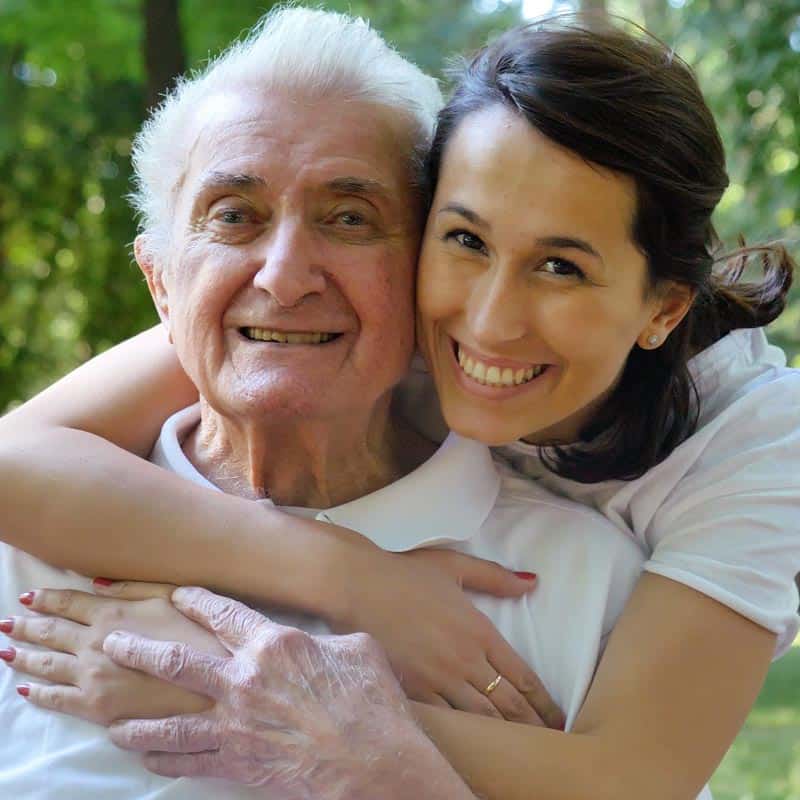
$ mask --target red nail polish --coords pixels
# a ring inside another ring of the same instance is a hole
[[[0,621],[0,631],[4,634],[9,634],[12,632],[14,625],[14,619],[4,619]]]
[[[13,661],[16,655],[16,650],[13,648],[6,649],[0,650],[0,659],[9,662]]]
[[[514,574],[518,577],[522,579],[531,581],[535,580],[538,576],[534,573],[521,571],[515,571]]]
[[[93,584],[99,586],[107,587],[111,586],[114,582],[113,580],[102,577],[95,577],[93,580]]]
[[[30,693],[30,687],[27,685],[19,685],[17,688],[17,693],[23,697],[28,697]]]
[[[31,606],[33,602],[35,593],[33,592],[27,592],[19,595],[19,602],[26,606]]]

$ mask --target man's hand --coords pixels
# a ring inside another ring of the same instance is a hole
[[[201,589],[181,588],[172,595],[176,608],[214,633],[231,654],[229,658],[202,654],[183,644],[158,642],[116,631],[105,639],[104,652],[120,665],[134,668],[213,698],[217,702],[211,711],[159,720],[131,720],[117,723],[110,728],[113,741],[123,748],[148,752],[144,764],[154,772],[168,776],[219,777],[263,788],[265,797],[286,800],[361,798],[473,798],[471,793],[413,722],[406,698],[378,644],[366,634],[318,637],[273,623],[244,605]]]

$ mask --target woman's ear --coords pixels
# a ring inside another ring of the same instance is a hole
[[[158,314],[162,322],[170,330],[169,315],[169,298],[164,279],[164,271],[163,260],[154,255],[149,238],[146,234],[139,234],[134,241],[134,253],[136,261],[144,275]],[[172,341],[171,330],[170,332],[170,341]]]
[[[637,342],[642,349],[654,349],[660,346],[683,319],[690,310],[696,295],[695,290],[686,284],[669,281],[658,289],[653,315],[638,337]]]

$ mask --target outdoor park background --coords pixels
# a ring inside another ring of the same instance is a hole
[[[147,289],[129,254],[136,227],[123,197],[129,189],[131,139],[146,111],[176,73],[198,65],[259,18],[273,4],[259,0],[0,0],[0,358],[0,411],[11,408],[87,358],[156,321]],[[345,0],[321,5],[363,15],[422,67],[438,75],[445,56],[477,47],[495,32],[524,19],[555,11],[610,11],[645,25],[695,67],[726,141],[732,183],[717,214],[717,227],[727,245],[734,246],[740,231],[751,241],[784,237],[796,258],[800,252],[800,0],[576,0],[572,4],[547,0],[417,0],[393,1]],[[800,800],[800,647],[774,666],[759,703],[713,781],[716,800]],[[800,285],[788,310],[770,330],[770,339],[784,347],[793,363],[800,367]]]

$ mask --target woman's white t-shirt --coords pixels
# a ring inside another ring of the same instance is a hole
[[[597,509],[617,526],[634,537],[646,554],[645,570],[678,581],[714,599],[777,635],[776,658],[788,649],[798,633],[798,593],[794,578],[800,571],[800,370],[787,368],[783,351],[769,344],[762,329],[734,331],[691,360],[690,370],[698,388],[701,406],[697,431],[668,457],[637,480],[583,484],[557,476],[543,466],[539,448],[521,441],[495,450],[516,469],[552,491]],[[403,407],[429,436],[441,432],[431,406],[437,402],[429,380],[418,364],[402,392]]]

